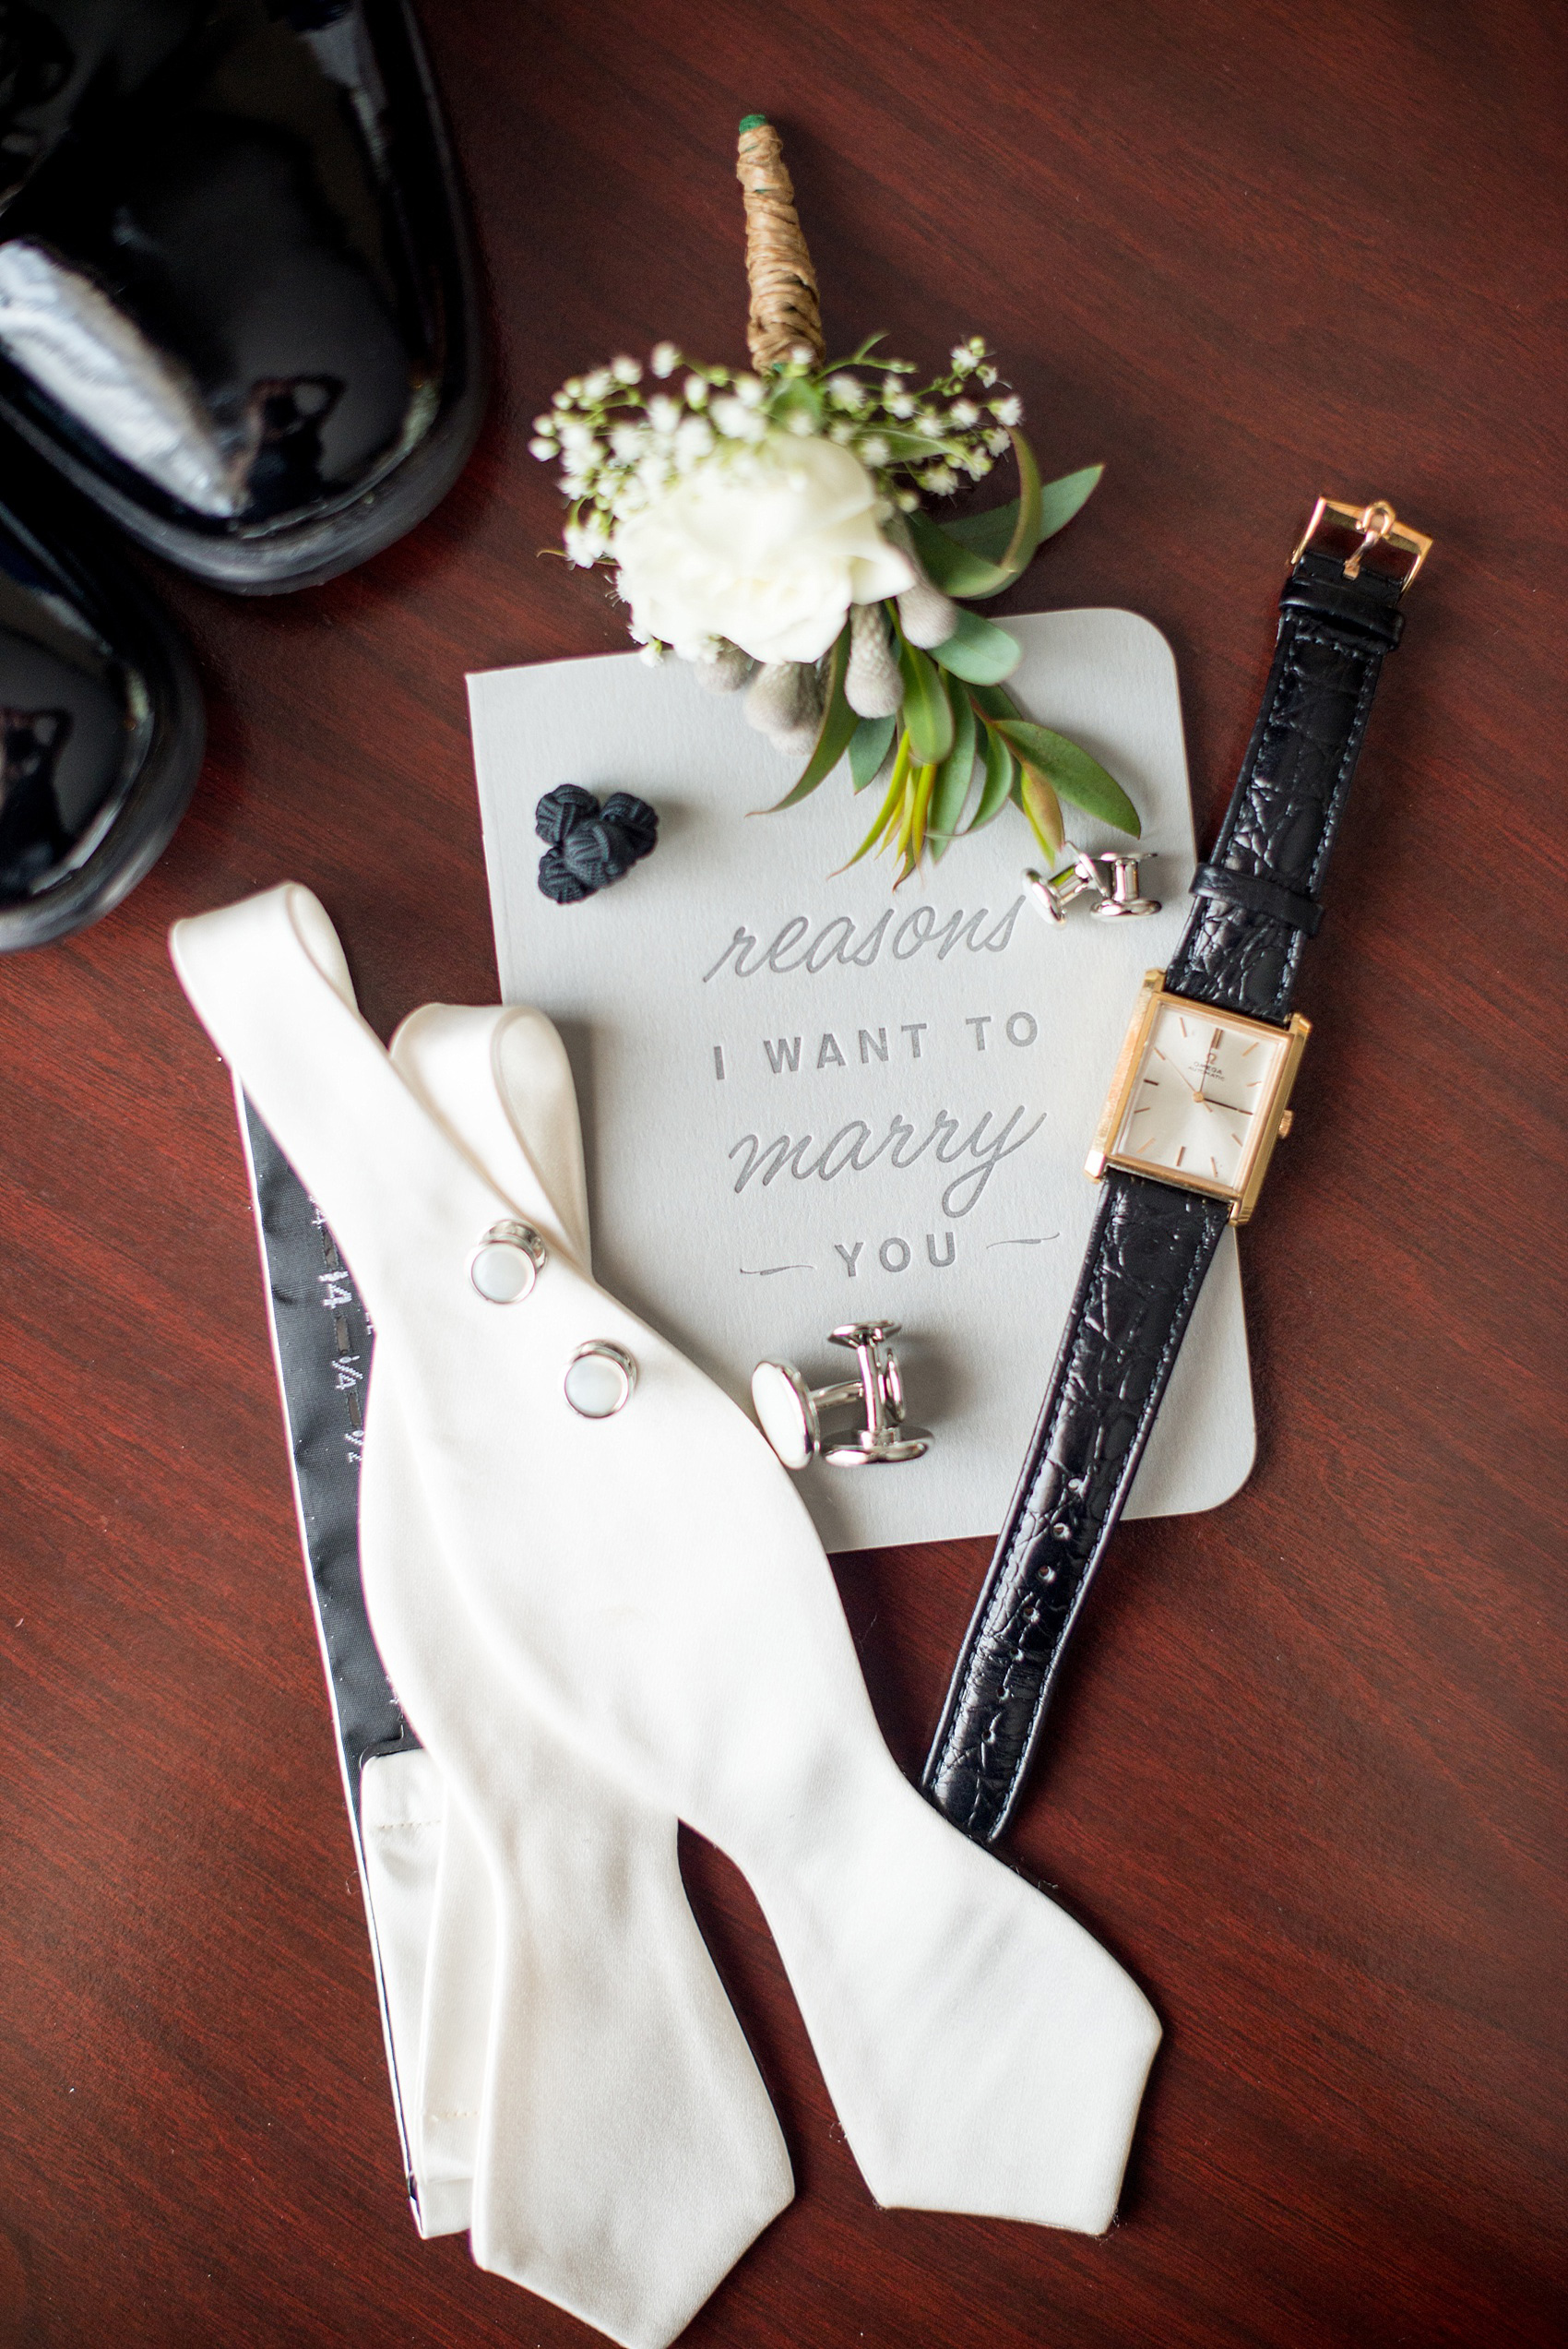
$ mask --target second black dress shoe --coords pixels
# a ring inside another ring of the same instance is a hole
[[[43,468],[0,435],[0,951],[50,943],[102,917],[141,879],[171,838],[187,805],[201,760],[205,733],[203,704],[193,664],[172,626],[110,543],[101,524]]]
[[[0,9],[0,414],[134,537],[189,572],[228,589],[265,593],[319,582],[365,559],[422,519],[456,479],[477,434],[484,396],[475,263],[445,129],[407,0],[8,0]]]

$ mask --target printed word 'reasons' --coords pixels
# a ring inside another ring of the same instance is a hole
[[[811,918],[800,913],[785,923],[766,948],[744,924],[738,925],[731,941],[702,976],[705,984],[726,968],[743,980],[766,971],[784,974],[802,970],[814,975],[833,966],[871,969],[885,948],[893,960],[906,961],[930,948],[939,962],[961,945],[972,953],[1005,951],[1025,900],[1021,896],[995,918],[987,907],[968,915],[961,909],[943,920],[930,905],[917,905],[895,923],[895,909],[886,909],[861,937],[850,916],[836,915],[814,930]]]

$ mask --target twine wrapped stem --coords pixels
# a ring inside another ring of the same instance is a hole
[[[826,358],[816,278],[795,207],[792,185],[783,160],[779,134],[762,115],[747,115],[740,125],[737,172],[743,191],[747,236],[746,260],[750,294],[748,341],[753,365],[763,375],[804,348],[819,364]]]

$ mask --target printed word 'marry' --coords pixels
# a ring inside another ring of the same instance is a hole
[[[764,1188],[786,1171],[796,1179],[830,1181],[844,1173],[863,1174],[886,1151],[889,1165],[904,1170],[915,1165],[929,1149],[937,1163],[948,1166],[967,1157],[972,1162],[950,1180],[941,1195],[942,1212],[952,1221],[961,1219],[977,1204],[998,1164],[1028,1143],[1044,1122],[1043,1113],[1021,1133],[1014,1133],[1026,1113],[1021,1104],[987,1138],[993,1122],[992,1112],[984,1113],[970,1133],[960,1138],[960,1121],[940,1110],[924,1138],[916,1142],[916,1127],[896,1113],[881,1139],[873,1142],[870,1125],[858,1118],[842,1125],[814,1151],[814,1135],[780,1135],[765,1146],[755,1132],[741,1138],[727,1153],[731,1163],[745,1153],[732,1187],[737,1196],[759,1174]]]
[[[943,960],[961,944],[971,952],[1003,953],[1008,946],[1024,900],[1020,896],[994,921],[988,907],[968,915],[961,908],[942,921],[932,907],[922,904],[907,912],[893,928],[894,909],[885,910],[861,937],[853,920],[844,913],[830,919],[814,932],[811,919],[802,913],[790,918],[760,952],[758,936],[742,924],[737,926],[731,941],[703,976],[705,984],[728,966],[738,978],[747,979],[765,970],[782,974],[803,970],[814,975],[834,965],[871,969],[886,945],[893,959],[907,961],[927,948],[934,948],[936,960]]]

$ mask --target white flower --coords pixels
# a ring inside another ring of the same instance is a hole
[[[536,437],[529,443],[529,454],[540,461],[550,461],[553,459],[557,452],[553,442]]]
[[[610,432],[610,447],[614,456],[623,462],[634,461],[643,449],[646,438],[645,428],[639,423],[621,423],[613,425]]]
[[[909,393],[899,391],[888,395],[885,404],[890,413],[899,419],[909,419],[915,412],[916,400]]]
[[[662,341],[654,348],[650,357],[650,364],[653,374],[660,379],[667,378],[680,362],[680,353],[673,342]]]
[[[704,458],[712,451],[715,436],[711,426],[704,416],[690,416],[681,423],[675,434],[675,448],[677,456],[685,463]]]
[[[582,388],[582,395],[586,400],[596,404],[603,399],[612,388],[613,380],[612,370],[602,367],[594,371],[585,379]]]
[[[650,495],[642,511],[621,518],[611,544],[621,595],[631,607],[635,630],[693,653],[712,638],[724,638],[761,662],[816,661],[837,638],[850,603],[874,602],[909,588],[915,576],[908,559],[884,539],[876,526],[877,491],[870,474],[850,452],[820,437],[803,441],[771,432],[754,449],[724,452]]]
[[[1022,416],[1022,402],[1016,396],[1011,395],[1003,399],[991,403],[992,411],[1003,426],[1017,425]]]
[[[976,356],[965,344],[954,348],[951,353],[951,361],[954,373],[962,376],[967,375],[974,370],[978,363]]]
[[[760,405],[764,395],[764,388],[761,380],[753,375],[743,374],[737,376],[734,382],[735,396],[748,408],[754,408]]]
[[[952,493],[957,485],[956,476],[946,464],[941,464],[928,469],[921,478],[922,488],[934,495],[944,495]]]
[[[708,386],[703,377],[694,375],[687,378],[683,387],[684,397],[689,406],[695,409],[704,407],[708,398]]]
[[[851,411],[857,411],[864,406],[867,396],[865,388],[857,379],[847,376],[837,376],[830,378],[826,387],[828,397],[837,406]]]
[[[564,548],[569,563],[579,567],[591,567],[606,551],[609,537],[602,518],[596,515],[586,524],[568,524],[564,533]]]
[[[541,414],[533,419],[533,427],[536,433],[542,435],[548,435],[556,431],[557,418],[552,414]]]
[[[766,435],[767,428],[766,419],[734,394],[726,394],[713,403],[710,411],[714,424],[719,433],[730,438],[751,442],[760,441]]]
[[[971,402],[966,399],[956,402],[948,411],[949,420],[954,425],[968,428],[980,421],[980,410]]]
[[[802,408],[797,408],[790,411],[787,418],[786,429],[799,437],[810,437],[815,430],[810,412]]]
[[[612,372],[616,382],[625,386],[634,385],[641,379],[642,368],[636,361],[626,355],[616,356],[612,363]]]
[[[993,456],[1002,454],[1009,447],[1009,437],[1005,430],[997,429],[987,432],[984,437],[985,447]]]
[[[887,461],[888,452],[887,443],[879,435],[870,435],[861,439],[859,444],[859,453],[863,462],[874,468],[883,466]]]
[[[672,434],[682,420],[682,411],[678,401],[667,395],[657,395],[647,402],[647,417],[655,432],[661,434]]]

